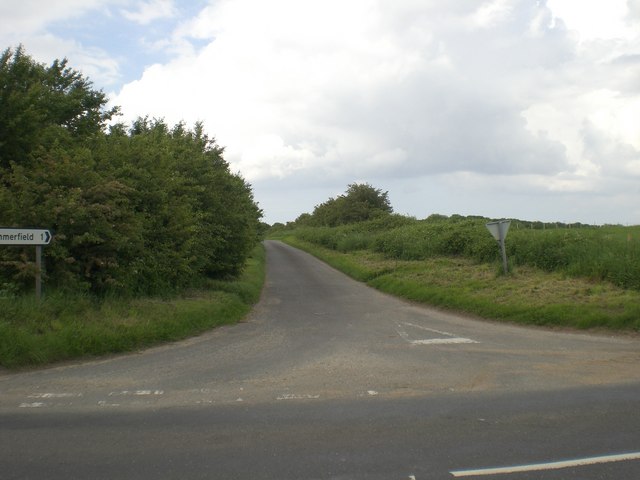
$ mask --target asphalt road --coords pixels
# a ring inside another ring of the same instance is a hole
[[[481,321],[415,305],[371,290],[301,252],[277,242],[266,242],[268,257],[267,281],[262,299],[245,323],[218,329],[196,338],[132,354],[20,373],[0,372],[0,478],[80,478],[425,479],[455,478],[524,479],[620,479],[640,477],[640,341],[634,337],[565,333]],[[516,467],[514,473],[486,468]]]

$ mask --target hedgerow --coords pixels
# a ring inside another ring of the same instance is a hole
[[[138,296],[170,293],[201,284],[211,278],[221,278],[239,274],[258,239],[261,212],[254,200],[250,185],[231,171],[223,156],[223,149],[205,134],[201,123],[189,128],[182,124],[170,126],[160,119],[139,118],[129,126],[113,123],[118,113],[117,108],[106,109],[108,98],[79,72],[68,67],[66,60],[53,62],[50,67],[36,62],[20,48],[0,53],[0,225],[7,227],[35,227],[49,229],[55,235],[44,251],[46,287],[101,295],[116,293]],[[31,289],[34,274],[33,248],[5,247],[0,250],[0,291],[13,294]]]

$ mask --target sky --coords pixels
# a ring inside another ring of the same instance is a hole
[[[267,223],[292,221],[323,202],[344,192],[349,184],[366,182],[388,193],[395,212],[423,219],[434,213],[573,223],[640,225],[640,0],[179,0],[0,0],[0,44],[5,48],[23,45],[27,53],[43,64],[64,57],[109,96],[110,104],[121,107],[120,121],[128,123],[140,116],[163,118],[168,124],[203,122],[206,132],[225,148],[225,160],[250,183]]]

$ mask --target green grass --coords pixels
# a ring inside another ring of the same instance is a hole
[[[386,257],[401,260],[418,260],[446,256],[464,257],[479,263],[499,260],[499,249],[484,225],[490,219],[473,217],[440,217],[418,220],[396,215],[372,221],[334,227],[320,227],[296,226],[273,233],[283,235],[287,234],[301,240],[344,253],[366,250],[382,254]],[[513,220],[506,242],[507,254],[511,266],[532,266],[550,272],[558,272],[572,276],[610,282],[623,288],[640,290],[640,226],[629,227],[617,226],[596,227],[592,226],[562,226],[546,228],[533,228],[534,223]]]
[[[515,267],[509,275],[501,274],[500,264],[480,263],[464,257],[434,257],[421,260],[394,260],[372,251],[354,251],[342,253],[300,240],[291,235],[281,235],[279,239],[308,252],[349,275],[382,291],[415,301],[487,318],[525,324],[584,329],[602,328],[611,330],[640,331],[640,292],[634,289],[624,289],[606,281],[577,278],[558,272],[548,272],[527,265]]]
[[[9,368],[33,365],[41,365],[63,360],[137,350],[163,342],[174,341],[198,334],[220,325],[237,322],[244,318],[259,298],[264,280],[265,268],[265,258],[263,246],[258,246],[254,251],[242,275],[237,279],[226,281],[211,281],[208,288],[190,292],[182,296],[168,299],[155,298],[133,299],[114,298],[99,300],[86,296],[71,295],[54,292],[48,295],[39,304],[34,297],[0,298],[0,365]]]

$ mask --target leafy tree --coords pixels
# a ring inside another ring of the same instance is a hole
[[[102,91],[97,91],[92,88],[92,83],[79,72],[68,67],[67,60],[55,60],[49,67],[35,62],[20,45],[16,50],[6,49],[0,56],[0,168],[6,170],[12,162],[19,164],[29,161],[34,151],[40,147],[48,147],[55,143],[67,144],[74,139],[82,139],[101,132],[109,120],[118,112],[118,108],[106,109],[107,97]]]
[[[297,217],[295,221],[295,225],[302,226],[313,225],[313,218],[311,214],[307,213],[303,213]],[[275,224],[274,227],[276,226]]]
[[[222,157],[223,149],[205,135],[201,124],[197,124],[192,131],[179,124],[171,129],[161,120],[142,118],[134,122],[127,135],[122,126],[114,128],[106,138],[106,167],[114,169],[112,175],[131,188],[132,207],[142,225],[141,236],[144,250],[129,260],[129,282],[134,292],[146,293],[184,288],[206,277],[217,277],[238,274],[258,238],[261,212],[254,201],[250,186],[239,176],[230,173],[228,164]],[[115,164],[110,157],[119,159]]]
[[[262,213],[254,200],[250,185],[238,175],[232,174],[219,146],[205,134],[201,123],[188,130],[183,123],[170,127],[162,120],[139,118],[130,126],[115,124],[106,129],[106,123],[118,110],[104,110],[106,99],[103,93],[92,90],[90,82],[79,73],[67,67],[66,61],[56,61],[49,67],[37,64],[19,48],[14,53],[7,49],[0,58],[0,201],[0,224],[8,226],[35,226],[52,229],[54,241],[45,249],[47,284],[101,294],[113,291],[136,295],[168,293],[203,283],[206,279],[238,274],[263,230],[260,220]],[[33,269],[29,254],[32,249],[2,248],[0,253],[0,284],[31,285]]]
[[[388,193],[374,187],[367,183],[361,184],[355,183],[349,185],[345,193],[335,198],[331,198],[325,202],[315,207],[311,220],[305,217],[304,221],[308,224],[326,226],[334,226],[360,222],[391,214],[393,210],[388,197]]]

